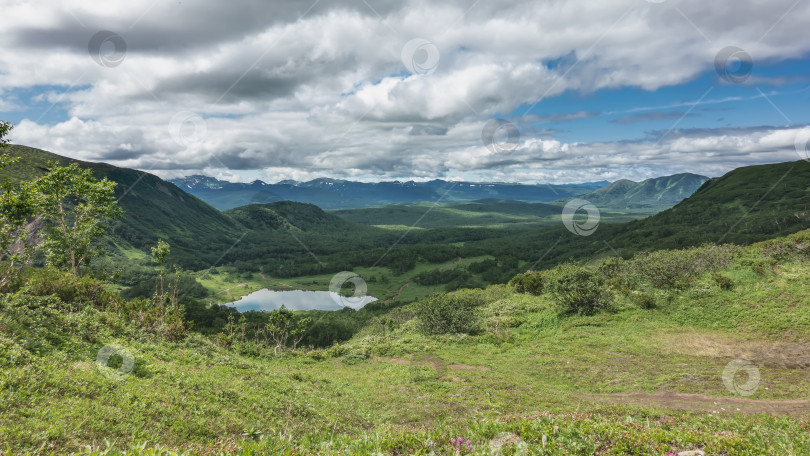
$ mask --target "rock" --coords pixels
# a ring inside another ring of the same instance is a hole
[[[690,450],[688,451],[684,451],[677,453],[677,456],[705,456],[705,452],[701,450]]]

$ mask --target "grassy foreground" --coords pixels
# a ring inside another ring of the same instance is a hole
[[[11,454],[476,454],[609,454],[666,455],[695,449],[718,455],[810,455],[810,307],[810,232],[803,233],[747,248],[708,248],[691,252],[699,258],[719,258],[711,268],[688,274],[658,266],[690,253],[593,265],[594,270],[614,269],[605,285],[613,303],[593,315],[566,314],[551,293],[523,294],[506,285],[455,293],[480,299],[477,327],[470,334],[422,335],[412,305],[393,310],[389,315],[396,323],[393,332],[372,325],[346,343],[320,350],[301,350],[276,357],[234,346],[226,348],[201,335],[181,332],[163,319],[163,310],[119,299],[95,281],[32,270],[0,300],[0,448]],[[749,362],[742,371],[723,376],[737,358]],[[753,366],[760,376],[754,386],[746,374]]]

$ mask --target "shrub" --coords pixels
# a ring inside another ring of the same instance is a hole
[[[786,260],[793,256],[806,258],[810,257],[810,230],[805,230],[785,237],[773,239],[762,243],[763,253],[767,256],[776,260],[781,261]]]
[[[509,285],[513,287],[517,293],[526,293],[534,295],[539,295],[543,293],[545,286],[545,280],[542,272],[530,271],[525,273],[519,274],[509,281]]]
[[[24,275],[26,292],[33,296],[55,296],[69,307],[75,309],[88,305],[100,310],[116,308],[124,301],[108,289],[101,281],[88,277],[81,277],[68,273],[60,272],[49,268],[44,269],[29,269]]]
[[[602,258],[594,262],[596,269],[604,278],[609,280],[616,278],[623,274],[627,268],[624,260],[620,257],[614,256],[609,256],[611,257]]]
[[[185,320],[185,311],[182,305],[171,305],[164,303],[158,303],[142,298],[138,298],[127,301],[120,301],[116,311],[123,316],[135,326],[140,328],[149,333],[154,334],[172,341],[181,340],[187,336],[188,324]]]
[[[656,300],[654,296],[647,293],[641,292],[635,292],[630,295],[633,302],[641,308],[644,309],[650,309],[654,308],[656,304]]]
[[[354,365],[365,361],[370,357],[366,354],[358,353],[349,353],[342,356],[341,361],[345,364],[350,365]]]
[[[613,298],[607,290],[605,280],[601,274],[584,267],[568,263],[559,266],[549,272],[547,286],[549,290],[565,311],[582,314],[591,314],[608,306]]]
[[[712,280],[722,289],[729,290],[733,288],[735,284],[733,280],[718,273],[714,273],[712,276]]]
[[[742,266],[750,266],[753,272],[760,276],[764,276],[769,272],[773,273],[775,268],[778,264],[777,260],[773,259],[768,260],[756,259],[751,260],[746,260],[742,262]]]
[[[464,290],[454,293],[440,293],[432,295],[416,303],[415,308],[415,313],[419,320],[420,329],[427,334],[471,333],[477,328],[479,319],[478,307],[483,304],[479,294],[472,290]]]
[[[705,246],[701,247],[683,250],[667,250],[655,251],[639,255],[633,258],[631,265],[637,274],[651,282],[654,287],[669,287],[682,288],[688,285],[703,273],[716,270],[731,263],[734,256],[740,249],[732,246]]]

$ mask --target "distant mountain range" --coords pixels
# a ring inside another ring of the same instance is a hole
[[[684,173],[636,182],[628,180],[591,182],[579,184],[523,184],[456,182],[434,180],[427,182],[401,181],[367,183],[321,178],[306,182],[286,180],[272,185],[259,180],[249,183],[233,183],[206,176],[196,175],[170,181],[185,191],[221,210],[252,204],[261,204],[286,200],[313,204],[327,210],[376,208],[397,204],[397,212],[422,211],[418,208],[408,209],[402,204],[429,202],[451,204],[478,202],[509,201],[563,205],[573,197],[584,198],[601,209],[643,215],[651,215],[671,207],[691,195],[710,178],[694,174]],[[367,211],[358,217],[356,213],[344,211],[340,213],[357,222],[376,213]]]
[[[623,179],[614,182],[604,187],[577,197],[588,201],[601,209],[644,214],[650,215],[671,208],[696,192],[709,178],[704,176],[688,173],[674,175],[648,179],[640,182],[635,182]],[[568,199],[557,202],[555,204],[564,204]]]
[[[224,210],[249,204],[266,203],[286,200],[314,204],[324,209],[344,209],[382,206],[390,204],[428,201],[457,202],[466,202],[484,199],[494,199],[530,202],[548,202],[593,191],[608,185],[607,181],[560,185],[544,184],[536,185],[501,183],[450,182],[442,180],[434,180],[427,182],[401,181],[367,183],[321,178],[306,182],[287,180],[274,184],[269,184],[258,180],[251,183],[233,183],[206,176],[196,175],[170,181],[185,191],[207,202],[217,209]]]

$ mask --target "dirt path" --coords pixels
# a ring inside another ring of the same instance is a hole
[[[447,364],[442,360],[433,356],[427,355],[422,356],[421,359],[416,359],[412,353],[403,358],[386,358],[377,356],[373,356],[372,359],[393,364],[431,367],[436,370],[441,371],[446,369],[455,370],[468,370],[489,371],[491,368],[484,366],[475,366],[463,364]]]
[[[702,395],[671,392],[663,392],[659,393],[595,394],[583,395],[583,397],[599,402],[621,403],[630,405],[662,407],[683,410],[718,412],[737,412],[749,414],[761,413],[782,414],[807,414],[810,410],[810,399],[800,400],[758,400],[739,397],[715,397]]]
[[[246,283],[242,283],[223,290],[221,290],[214,295],[217,295],[223,293],[227,293],[227,294],[229,298],[233,298],[232,294],[230,292],[231,289],[240,287],[245,286],[248,284]]]
[[[389,302],[401,296],[402,290],[410,285],[410,282],[407,282],[407,283],[400,287],[396,295],[382,302],[382,304],[388,303]]]

